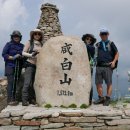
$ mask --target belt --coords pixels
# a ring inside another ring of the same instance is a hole
[[[97,67],[111,67],[111,64],[109,63],[99,63],[98,62]]]
[[[27,61],[25,63],[25,69],[27,67],[31,67],[36,68],[36,65],[33,64]]]

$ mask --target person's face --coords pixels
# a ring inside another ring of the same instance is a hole
[[[85,43],[89,45],[90,44],[92,43],[92,38],[90,37],[86,37],[85,42]]]
[[[15,41],[17,43],[21,42],[20,41],[20,37],[18,35],[14,35],[16,36],[13,36],[13,41]]]
[[[102,40],[103,41],[104,41],[108,40],[109,34],[110,33],[101,33],[100,36]]]
[[[33,39],[39,41],[41,37],[41,33],[37,32],[35,32],[33,36],[35,38]]]

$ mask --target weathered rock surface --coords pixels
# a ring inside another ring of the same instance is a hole
[[[60,105],[68,106],[72,104],[76,104],[78,107],[82,104],[89,104],[89,95],[91,87],[91,79],[90,68],[86,47],[82,41],[78,38],[77,37],[57,36],[59,37],[52,38],[45,43],[39,55],[37,63],[37,68],[35,84],[36,98],[39,105],[48,104],[48,103],[52,105],[53,106],[62,106]]]

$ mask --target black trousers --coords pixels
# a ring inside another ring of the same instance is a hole
[[[15,101],[16,97],[16,90],[18,86],[17,85],[18,82],[21,74],[21,68],[18,68],[20,69],[16,71],[16,67],[5,66],[5,74],[7,77],[8,84],[7,87],[7,102],[14,101]]]
[[[93,93],[93,84],[91,87],[89,99],[89,103],[91,104],[92,103]],[[93,68],[91,68],[91,78],[93,75]]]
[[[24,83],[22,91],[22,100],[23,102],[30,101],[33,99],[36,100],[36,98],[33,84],[34,84],[35,79],[36,67],[31,66],[27,66],[29,67],[26,67],[24,77]]]

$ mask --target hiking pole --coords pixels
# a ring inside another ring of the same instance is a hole
[[[119,100],[119,74],[117,68],[116,70],[116,80],[117,78],[116,83],[116,88],[117,96],[117,100]]]

